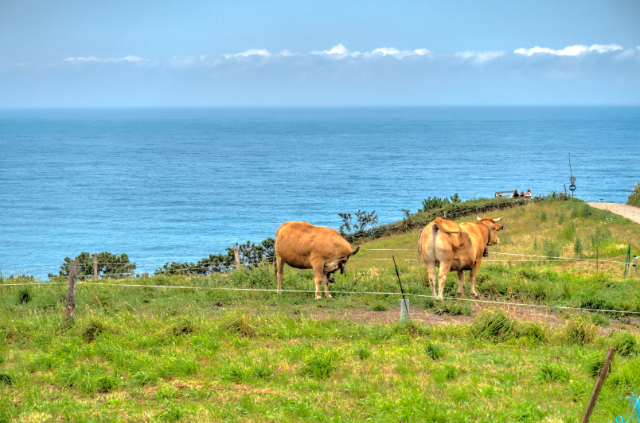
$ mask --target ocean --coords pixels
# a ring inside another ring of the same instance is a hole
[[[380,224],[401,219],[404,208],[416,212],[425,197],[458,195],[462,198],[493,197],[494,191],[531,189],[534,195],[564,190],[570,179],[569,154],[577,188],[574,195],[585,200],[624,202],[634,183],[640,182],[640,107],[435,107],[423,108],[103,109],[0,110],[0,273],[7,275],[28,273],[46,279],[46,273],[56,273],[65,256],[106,251],[127,254],[140,271],[151,272],[168,261],[194,261],[246,240],[257,242],[273,236],[279,225],[288,220],[302,220],[335,228],[340,226],[339,212],[376,211]]]

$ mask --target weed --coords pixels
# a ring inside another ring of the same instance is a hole
[[[393,332],[401,335],[418,336],[424,332],[424,330],[419,324],[412,320],[409,320],[397,323],[393,327]]]
[[[158,378],[156,374],[150,371],[143,371],[145,370],[134,373],[130,380],[134,386],[143,386],[151,384],[157,382]]]
[[[539,378],[544,382],[567,382],[571,377],[571,373],[564,368],[554,364],[543,364],[539,371]]]
[[[193,358],[176,357],[169,359],[167,364],[160,370],[160,376],[165,377],[175,377],[188,376],[196,373],[198,368],[196,361]]]
[[[29,303],[31,301],[33,297],[31,291],[28,287],[20,287],[22,288],[18,291],[17,298],[17,305]]]
[[[504,312],[494,309],[490,309],[481,313],[476,319],[471,328],[473,334],[480,338],[487,339],[491,339],[497,342],[504,341],[514,336],[516,326],[516,322],[508,317]]]
[[[13,380],[10,375],[9,375],[5,373],[0,373],[0,387],[5,386],[9,386],[13,385]]]
[[[441,301],[435,303],[433,307],[434,313],[437,314],[442,315],[446,314],[454,316],[463,315],[467,316],[471,315],[472,311],[472,307],[468,304],[460,302],[452,301]]]
[[[576,228],[574,223],[573,222],[568,225],[563,227],[562,231],[558,233],[558,238],[562,240],[569,241],[573,240],[573,239],[575,235]]]
[[[169,422],[176,422],[183,418],[186,414],[186,409],[177,405],[173,403],[169,403],[166,407],[165,410],[158,414],[159,420]]]
[[[596,326],[588,321],[583,316],[577,315],[579,316],[574,316],[568,319],[563,329],[564,340],[569,343],[584,345],[592,343],[596,338],[598,334],[598,330]]]
[[[100,334],[104,332],[105,328],[104,324],[101,322],[96,320],[92,320],[82,332],[81,336],[83,340],[89,343],[93,342]]]
[[[42,371],[47,371],[57,367],[57,360],[52,355],[44,353],[35,355],[28,363],[27,366],[27,371],[31,372]]]
[[[605,357],[601,354],[596,353],[586,357],[584,362],[586,371],[591,377],[595,378],[599,376],[604,366],[605,362]],[[608,371],[611,371],[611,365]]]
[[[593,313],[589,315],[589,317],[592,323],[599,326],[609,326],[610,324],[610,319],[606,314],[598,312],[599,313]]]
[[[305,362],[300,372],[304,375],[311,376],[318,379],[322,379],[327,378],[336,366],[335,362],[338,356],[338,352],[330,348],[324,348],[317,351],[309,358]]]
[[[196,326],[190,322],[186,321],[185,321],[175,324],[172,329],[173,335],[177,337],[180,336],[188,335],[194,333],[196,330]]]
[[[547,215],[545,211],[542,211],[541,214],[540,218],[542,223],[548,222],[547,221]]]
[[[387,311],[388,309],[388,307],[384,304],[380,302],[376,303],[371,307],[372,312],[373,311]]]
[[[356,355],[360,360],[364,360],[370,358],[372,355],[372,350],[365,346],[358,347],[355,351],[354,355]]]
[[[617,354],[622,357],[626,357],[640,354],[640,344],[635,336],[627,332],[620,332],[616,337],[614,342],[614,346],[617,350]]]
[[[535,343],[544,343],[547,339],[547,331],[545,327],[537,323],[533,322],[524,322],[517,325],[516,331],[517,337],[522,338],[526,338],[530,340]]]
[[[236,335],[242,337],[252,337],[256,335],[256,330],[250,317],[245,314],[236,315],[232,315],[234,314],[225,316],[220,323],[220,327],[223,332],[229,335]]]
[[[102,393],[106,393],[110,392],[114,390],[118,387],[119,383],[117,379],[113,377],[109,376],[102,376],[97,379],[96,384],[96,392]]]
[[[427,355],[428,356],[433,360],[437,360],[444,357],[446,355],[446,351],[442,347],[437,344],[429,342],[425,347],[424,350]]]
[[[581,239],[579,238],[580,237],[576,238],[573,248],[575,254],[579,256],[583,251],[583,248]]]
[[[550,240],[545,240],[543,244],[543,247],[545,255],[549,257],[558,257],[561,255],[559,246],[554,242]]]

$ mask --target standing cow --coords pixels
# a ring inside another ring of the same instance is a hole
[[[324,283],[326,297],[331,298],[328,287],[328,282],[334,282],[332,274],[339,269],[342,274],[349,258],[357,253],[359,248],[352,250],[350,245],[335,229],[319,226],[315,226],[305,222],[289,221],[280,226],[276,233],[275,244],[275,265],[279,294],[282,290],[283,269],[285,264],[298,269],[313,269],[316,287],[315,300],[321,300],[321,283]]]
[[[463,295],[464,271],[469,269],[470,273],[471,294],[478,297],[475,287],[475,279],[483,257],[488,256],[487,246],[499,243],[497,232],[503,229],[503,225],[497,224],[501,219],[482,218],[478,217],[478,222],[464,223],[459,224],[455,222],[442,219],[438,217],[424,228],[421,233],[418,244],[418,262],[423,259],[428,270],[429,280],[433,295],[437,300],[442,300],[446,278],[450,271],[456,271],[458,275],[458,293]],[[436,295],[435,287],[436,277],[436,267],[440,267],[438,295]]]

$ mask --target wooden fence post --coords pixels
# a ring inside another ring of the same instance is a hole
[[[237,242],[233,247],[235,260],[236,265],[236,269],[240,269],[241,264],[240,259],[240,257],[239,250]]]
[[[582,423],[588,423],[589,419],[599,395],[602,386],[610,370],[611,362],[616,351],[613,347],[609,352],[607,356],[603,367],[593,392],[589,403],[587,409],[583,418]]]
[[[97,280],[98,271],[97,258],[97,254],[94,253],[92,256],[93,260],[93,279],[96,280]]]
[[[76,305],[75,297],[76,287],[77,278],[79,265],[78,264],[78,260],[71,260],[69,266],[68,289],[66,300],[66,304],[65,308],[63,312],[63,316],[64,320],[73,320],[74,316],[74,309]]]
[[[597,245],[596,247],[596,270],[597,276],[599,273],[599,250]]]

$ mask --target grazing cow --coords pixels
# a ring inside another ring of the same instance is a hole
[[[483,257],[488,257],[488,246],[499,243],[497,232],[503,229],[503,225],[497,224],[501,219],[482,218],[478,217],[478,222],[464,223],[459,224],[455,222],[442,219],[438,217],[424,228],[421,233],[418,244],[418,264],[421,256],[427,267],[431,289],[434,297],[439,300],[443,300],[444,286],[449,271],[456,271],[458,275],[458,294],[463,294],[464,271],[469,269],[470,273],[471,294],[478,298],[475,288],[475,278]],[[436,267],[440,268],[439,279],[438,296],[435,291],[436,273]]]
[[[344,273],[344,268],[349,258],[357,253],[359,248],[352,250],[350,244],[344,239],[340,233],[333,229],[320,226],[315,226],[305,222],[289,221],[280,226],[276,233],[275,244],[275,265],[279,294],[282,290],[283,269],[285,264],[298,269],[313,269],[316,287],[315,300],[321,300],[321,283],[324,283],[326,297],[331,298],[328,287],[328,282],[334,282],[332,274],[338,270]]]

